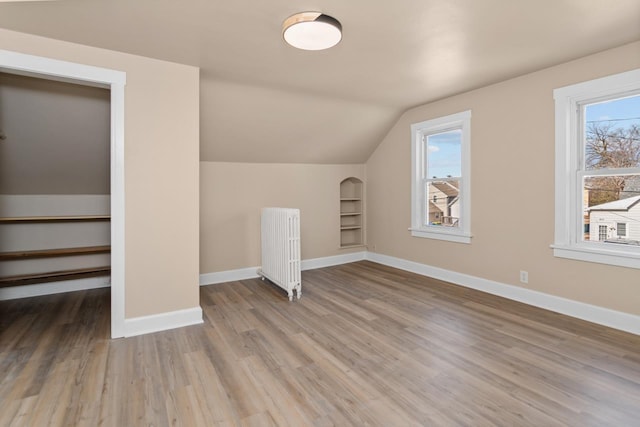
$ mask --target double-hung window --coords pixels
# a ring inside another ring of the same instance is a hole
[[[556,203],[554,256],[635,268],[640,268],[640,69],[556,89],[554,93],[556,114]]]
[[[412,224],[410,229],[413,236],[465,243],[470,243],[471,236],[470,229],[470,130],[471,110],[411,125],[412,145]]]
[[[626,233],[626,223],[618,222],[617,225],[617,236],[620,238],[626,238],[627,234]]]

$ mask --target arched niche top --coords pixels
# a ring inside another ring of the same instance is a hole
[[[346,198],[362,198],[363,194],[362,193],[363,181],[355,177],[348,177],[341,181],[340,186],[340,195],[341,199]]]

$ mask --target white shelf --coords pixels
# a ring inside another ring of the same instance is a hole
[[[110,266],[103,266],[99,267],[79,268],[6,276],[0,277],[0,288],[6,287],[45,283],[108,275],[110,274]],[[78,256],[110,253],[111,249],[109,245],[100,246],[86,246],[28,250],[10,251],[0,252],[0,261],[17,261],[33,259],[61,257]],[[0,224],[41,223],[58,223],[96,221],[110,221],[110,215],[82,215],[78,216],[47,216],[13,217],[0,217]]]
[[[354,177],[350,177],[343,180],[340,184],[340,247],[345,248],[360,247],[364,245],[364,236],[363,232],[364,220],[362,211],[363,207],[363,182],[359,179]]]

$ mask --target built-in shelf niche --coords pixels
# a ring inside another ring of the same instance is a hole
[[[363,182],[359,179],[354,177],[350,177],[343,180],[340,184],[340,247],[344,248],[362,246],[364,245],[364,220],[363,209],[364,205],[363,192]]]
[[[110,266],[99,266],[97,267],[79,268],[24,274],[15,274],[7,276],[0,276],[0,288],[79,279],[110,275],[111,270]],[[44,258],[93,255],[111,253],[110,245],[101,245],[99,246],[88,246],[30,250],[6,251],[0,252],[0,261],[17,261]],[[64,223],[77,223],[103,221],[110,221],[110,215],[79,215],[75,216],[36,216],[0,217],[0,224],[18,224],[41,223],[45,224]]]

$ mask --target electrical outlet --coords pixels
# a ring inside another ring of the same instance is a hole
[[[526,271],[520,271],[520,282],[525,284],[528,283],[528,272]]]

